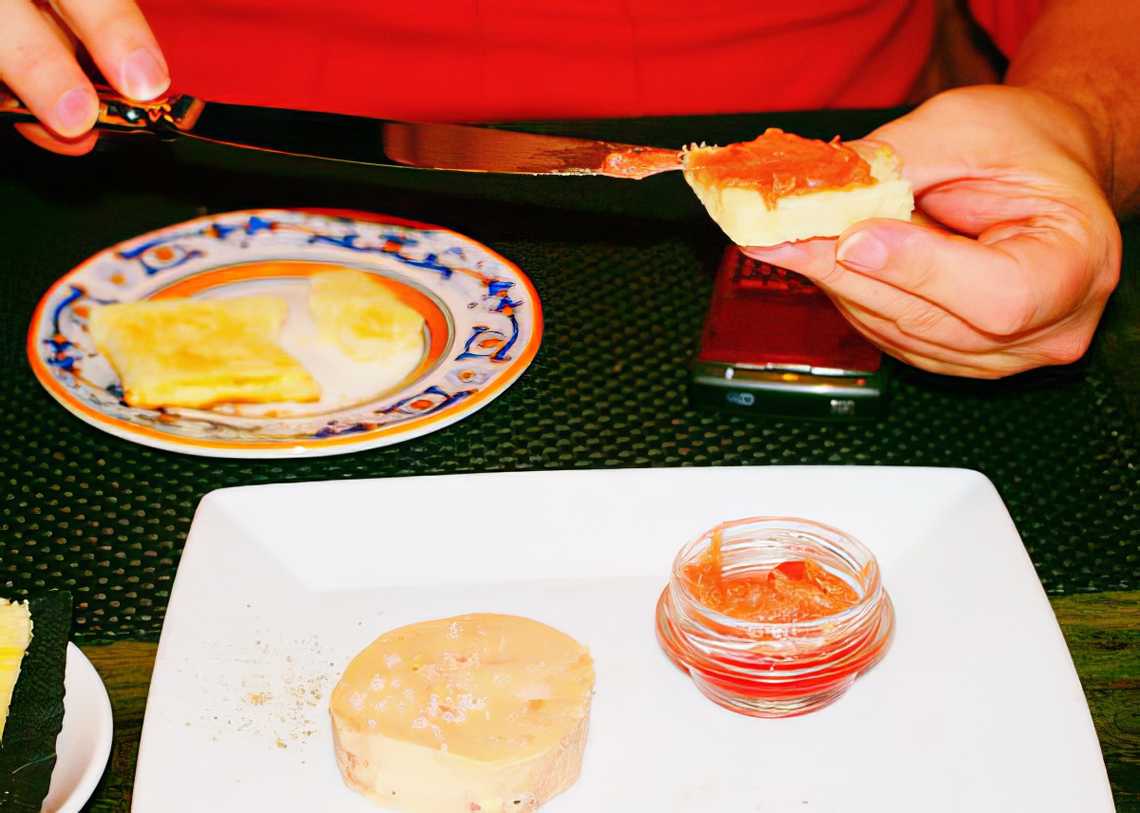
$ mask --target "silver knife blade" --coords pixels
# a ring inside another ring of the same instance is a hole
[[[682,167],[680,150],[521,132],[485,126],[404,122],[345,115],[208,102],[184,94],[149,103],[130,102],[107,88],[98,88],[101,106],[97,128],[119,132],[149,132],[168,137],[184,137],[242,148],[328,160],[379,166],[402,166],[457,171],[542,175],[598,175],[626,179],[640,179]],[[0,92],[0,118],[26,120],[34,118],[18,100]]]

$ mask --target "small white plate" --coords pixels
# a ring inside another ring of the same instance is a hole
[[[103,773],[111,750],[113,735],[112,709],[104,684],[93,666],[77,646],[69,642],[67,650],[63,725],[56,741],[57,757],[48,794],[42,806],[43,813],[78,813],[93,792]]]
[[[597,682],[583,772],[577,784],[547,805],[549,811],[859,812],[1040,811],[1107,813],[1114,805],[1088,708],[1056,620],[1010,517],[990,482],[976,472],[948,469],[829,467],[774,467],[485,474],[279,485],[222,490],[204,497],[194,520],[170,599],[147,706],[134,792],[136,811],[372,811],[375,807],[343,786],[334,761],[326,701],[349,658],[385,630],[418,620],[477,611],[523,614],[555,626],[588,645],[596,660]],[[654,637],[654,608],[678,547],[721,520],[756,515],[801,515],[849,531],[875,551],[898,615],[895,641],[883,661],[833,705],[797,719],[763,720],[735,715],[709,702],[662,654]]]
[[[503,392],[523,373],[538,351],[542,330],[541,304],[532,283],[518,267],[478,242],[447,229],[386,216],[331,210],[253,210],[211,215],[150,232],[101,251],[59,279],[42,298],[28,331],[27,354],[35,376],[53,397],[80,419],[115,436],[161,449],[215,457],[267,458],[332,455],[392,444],[427,434],[468,416]],[[323,397],[313,404],[221,405],[209,410],[136,408],[125,404],[119,379],[87,331],[90,311],[96,305],[171,297],[227,297],[255,292],[277,295],[290,304],[280,343],[318,379]],[[425,319],[423,351],[375,363],[356,362],[312,339],[315,330],[306,308],[308,277],[319,271],[348,266],[372,275]]]

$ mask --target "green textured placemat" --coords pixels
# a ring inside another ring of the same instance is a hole
[[[49,789],[56,758],[56,739],[63,722],[64,678],[73,599],[65,590],[32,596],[29,602],[33,627],[32,639],[23,659],[0,749],[0,810],[10,813],[38,813]]]
[[[590,178],[501,178],[398,170],[372,171],[194,145],[111,149],[85,161],[62,161],[12,143],[4,154],[17,156],[0,177],[7,248],[0,261],[0,400],[6,413],[0,423],[1,583],[16,592],[65,585],[76,593],[76,634],[84,640],[157,635],[185,534],[199,498],[213,488],[254,483],[461,472],[601,467],[842,463],[953,466],[978,469],[991,478],[1008,504],[1046,589],[1055,593],[1140,587],[1140,486],[1136,474],[1135,424],[1119,383],[1122,372],[1098,355],[1074,369],[992,384],[953,381],[902,370],[896,378],[889,418],[873,425],[851,426],[755,420],[689,410],[685,399],[686,365],[696,345],[723,239],[678,176],[629,183]],[[516,262],[536,281],[546,320],[544,343],[531,370],[503,396],[460,424],[403,445],[335,458],[261,462],[193,458],[141,448],[89,428],[57,406],[36,384],[24,360],[23,336],[36,300],[58,275],[112,242],[207,211],[288,205],[358,208],[440,223],[477,238]],[[613,138],[661,144],[746,137],[771,124],[813,135],[860,135],[887,113],[827,113],[772,116],[547,125]],[[1136,236],[1129,232],[1126,274],[1136,274]]]

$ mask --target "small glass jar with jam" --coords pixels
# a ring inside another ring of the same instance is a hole
[[[885,654],[892,636],[895,615],[873,554],[857,540],[842,531],[804,519],[781,517],[758,517],[722,523],[682,548],[674,561],[670,580],[657,605],[657,636],[666,654],[690,676],[700,691],[720,705],[743,714],[762,717],[784,717],[811,712],[833,702]]]

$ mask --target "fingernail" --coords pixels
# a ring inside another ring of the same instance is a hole
[[[89,87],[76,87],[63,94],[57,102],[55,108],[55,121],[52,127],[65,136],[78,135],[87,130],[93,125],[98,111],[98,103],[94,93]]]
[[[843,240],[838,246],[836,256],[837,262],[857,272],[879,271],[886,267],[889,256],[887,248],[882,241],[872,234],[864,231],[860,231]]]
[[[140,100],[150,100],[166,90],[169,83],[168,73],[165,67],[150,49],[143,47],[135,50],[123,60],[121,76],[122,88],[129,97]]]

